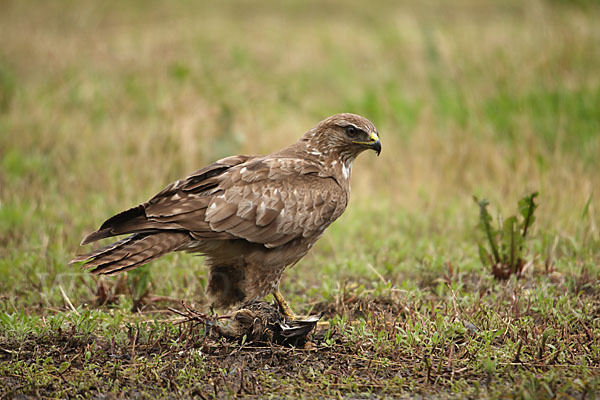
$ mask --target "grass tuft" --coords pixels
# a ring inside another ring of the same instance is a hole
[[[480,240],[478,244],[480,260],[485,265],[489,265],[493,276],[497,279],[506,280],[512,275],[520,277],[526,262],[524,251],[524,247],[526,236],[535,219],[534,213],[538,205],[533,201],[538,195],[538,191],[522,198],[519,202],[519,208],[520,218],[516,216],[511,216],[505,219],[498,215],[498,228],[493,228],[493,220],[487,209],[489,203],[486,199],[478,200],[476,196],[474,200],[478,203],[480,209],[479,222],[479,227],[484,237],[484,242],[488,244],[489,252]]]

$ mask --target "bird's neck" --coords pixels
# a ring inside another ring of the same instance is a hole
[[[330,169],[332,175],[338,182],[341,185],[349,192],[350,190],[350,180],[352,172],[352,168],[354,159],[353,158],[344,160],[340,159],[330,161],[328,168]]]
[[[304,141],[300,141],[278,152],[281,156],[288,156],[297,157],[300,153],[305,161],[319,166],[320,171],[319,175],[325,177],[332,177],[343,187],[349,191],[353,162],[357,154],[349,153],[342,153],[329,149],[326,150],[312,143]]]
[[[348,154],[336,152],[335,150],[323,150],[309,143],[304,143],[305,148],[303,149],[307,159],[320,165],[323,170],[323,174],[335,178],[337,182],[348,190],[350,189],[350,181],[352,170],[353,162],[356,157],[356,154]]]

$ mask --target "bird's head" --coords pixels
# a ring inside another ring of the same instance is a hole
[[[340,156],[342,160],[351,162],[362,152],[369,149],[373,150],[379,155],[381,151],[381,144],[377,130],[371,121],[359,115],[348,113],[334,115],[322,121],[304,135],[301,140],[306,142],[315,153],[320,153],[324,155],[335,154]]]

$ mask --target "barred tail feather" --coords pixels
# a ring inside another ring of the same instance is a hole
[[[91,273],[113,275],[142,265],[165,254],[176,250],[191,239],[187,233],[179,232],[157,232],[155,233],[136,233],[114,243],[93,252],[83,255],[78,256],[69,263],[75,263],[85,261],[84,268],[91,269]]]

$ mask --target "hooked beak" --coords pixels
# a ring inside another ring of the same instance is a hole
[[[377,156],[379,156],[381,152],[381,148],[382,149],[380,140],[376,132],[371,132],[370,135],[369,147],[377,153]]]
[[[357,141],[353,141],[353,143],[364,145],[373,150],[377,153],[378,157],[380,155],[382,147],[381,148],[381,143],[378,135],[376,132],[372,131],[370,134],[369,141],[365,142]]]
[[[381,148],[382,149],[380,140],[378,139],[370,145],[370,148],[376,152],[377,154],[377,156],[379,156],[381,152]]]

